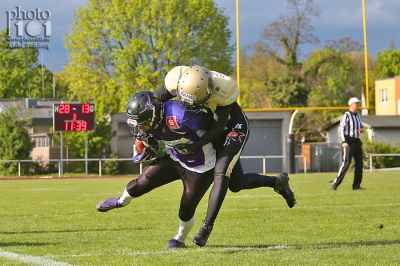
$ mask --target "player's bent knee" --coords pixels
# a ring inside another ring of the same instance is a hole
[[[235,184],[231,184],[230,182],[229,189],[230,191],[234,193],[240,192],[241,190],[241,185]]]
[[[181,207],[179,211],[179,216],[180,220],[187,222],[188,221],[194,216],[195,210],[187,209],[188,208],[183,208]]]

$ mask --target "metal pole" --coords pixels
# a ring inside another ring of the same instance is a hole
[[[99,158],[99,175],[101,178],[102,174],[102,170],[101,172],[102,164],[101,158]]]
[[[60,176],[64,175],[63,174],[63,135],[61,131],[60,133],[60,162],[59,164]]]
[[[55,77],[53,72],[53,98],[55,98]]]
[[[295,147],[294,138],[294,134],[289,134],[287,139],[288,149],[288,157],[287,161],[288,163],[289,173],[291,174],[295,173]]]
[[[53,100],[55,97],[55,80],[54,71],[54,67],[55,63],[52,63],[52,68],[53,82]]]
[[[295,116],[299,111],[297,110],[295,110],[292,115],[290,120],[289,127],[289,134],[290,134],[294,133],[292,131],[293,123]]]
[[[236,0],[236,51],[237,69],[236,67],[237,75],[237,83],[240,90],[240,39],[239,20],[239,0]],[[240,93],[239,93],[237,101],[237,102],[240,106]]]
[[[365,74],[366,92],[366,108],[369,109],[369,96],[368,69],[368,53],[367,38],[367,34],[366,17],[366,13],[365,0],[362,0],[363,21],[364,42],[364,52],[365,70]]]
[[[43,99],[45,98],[44,95],[44,75],[43,60],[43,53],[41,54],[42,64],[41,68],[42,78],[42,87]]]
[[[263,160],[263,174],[267,173],[266,172],[266,159],[264,155]]]
[[[88,139],[87,132],[85,132],[85,171],[87,175],[88,173],[88,159],[87,161],[88,155]]]
[[[372,172],[372,154],[370,154],[370,172]]]
[[[21,169],[20,164],[20,160],[18,160],[18,177],[22,176],[21,175]]]
[[[292,128],[293,128],[293,125],[294,119],[296,115],[299,111],[297,110],[295,110],[292,115],[290,120],[289,127],[289,132],[287,140],[288,150],[288,158],[287,156],[288,169],[290,174],[295,173],[295,140]]]

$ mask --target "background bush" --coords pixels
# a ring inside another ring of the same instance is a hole
[[[364,141],[363,149],[364,151],[364,160],[365,168],[370,168],[370,154],[400,154],[400,147],[392,147],[390,143],[384,142],[378,142]],[[372,163],[375,169],[385,168],[400,167],[400,156],[374,156]]]

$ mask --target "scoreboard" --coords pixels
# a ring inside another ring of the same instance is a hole
[[[94,130],[95,126],[95,108],[94,104],[87,104],[89,103],[81,104],[66,104],[54,104],[53,109],[53,129],[55,132],[62,131],[85,131]]]

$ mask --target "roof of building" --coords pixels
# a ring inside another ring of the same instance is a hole
[[[361,120],[363,125],[363,127],[370,128],[400,128],[400,115],[384,116],[368,115],[366,116],[361,116]],[[328,130],[332,127],[339,123],[342,116],[339,116],[331,121],[327,124],[322,127],[321,127],[320,131]]]
[[[70,102],[66,99],[39,99],[28,98],[24,99],[0,99],[0,113],[8,110],[11,108],[16,108],[17,110],[16,115],[21,118],[25,118],[29,117],[33,119],[33,124],[47,124],[52,123],[53,115],[53,105],[59,103]],[[75,99],[72,103],[79,103]]]
[[[400,77],[400,76],[396,76],[394,77],[390,77],[384,78],[374,79],[377,81],[384,80],[395,79],[399,79]]]

